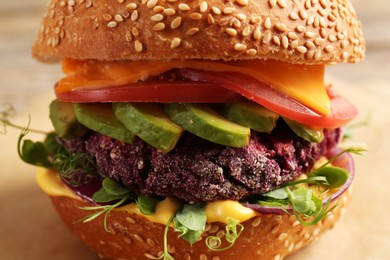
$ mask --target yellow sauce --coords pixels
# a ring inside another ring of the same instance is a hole
[[[241,222],[243,222],[257,215],[255,211],[245,207],[236,201],[225,200],[225,201],[208,202],[205,208],[208,222],[217,222],[228,223],[226,219],[230,217]],[[56,171],[44,168],[37,168],[36,179],[39,186],[44,192],[51,196],[63,196],[81,200],[76,194],[65,185],[64,185]],[[166,199],[157,204],[155,213],[151,215],[145,215],[140,212],[139,209],[135,203],[131,203],[115,209],[115,210],[124,211],[136,214],[146,218],[151,222],[158,223],[165,225],[168,221],[175,213],[181,205],[179,202],[172,198],[166,198]]]

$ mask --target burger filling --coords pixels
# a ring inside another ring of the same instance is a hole
[[[36,143],[23,139],[25,132],[21,135],[19,152],[23,160],[29,163],[55,169],[60,173],[62,181],[84,199],[99,205],[92,209],[103,209],[101,213],[94,213],[82,220],[91,221],[104,212],[108,214],[112,209],[135,201],[143,214],[148,215],[153,214],[157,204],[166,198],[172,198],[182,204],[168,221],[167,226],[173,224],[177,232],[190,232],[180,235],[190,243],[197,241],[203,233],[206,220],[205,205],[223,200],[236,201],[255,211],[283,214],[294,213],[303,224],[315,224],[328,214],[332,193],[346,190],[352,179],[350,172],[352,161],[348,159],[340,166],[330,166],[344,152],[334,153],[335,148],[342,138],[341,128],[354,118],[357,112],[354,106],[323,83],[323,66],[294,65],[276,61],[219,62],[209,61],[127,62],[105,62],[64,60],[64,71],[66,75],[55,87],[57,98],[50,106],[50,117],[56,132],[49,135],[44,143]],[[185,219],[197,219],[200,229],[190,230]],[[238,228],[239,220],[229,217],[221,221]],[[318,167],[318,161],[325,157],[330,160]],[[313,193],[313,189],[321,192],[317,195]]]

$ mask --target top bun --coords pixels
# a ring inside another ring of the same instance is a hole
[[[364,57],[365,46],[360,23],[353,8],[348,0],[209,0],[51,0],[33,49],[33,56],[44,62],[56,61],[65,58],[107,60],[153,60],[186,59],[235,60],[256,59],[274,59],[296,63],[310,64],[346,62],[357,62]]]

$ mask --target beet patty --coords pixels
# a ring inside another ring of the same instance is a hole
[[[288,182],[295,180],[298,176],[311,170],[315,162],[330,149],[338,143],[341,137],[341,129],[325,130],[324,139],[321,143],[312,143],[304,140],[291,131],[285,124],[279,123],[271,134],[262,134],[252,131],[249,145],[243,148],[236,148],[219,145],[197,137],[187,132],[182,137],[175,149],[168,153],[161,152],[138,138],[130,145],[92,131],[81,140],[75,140],[67,143],[67,147],[74,151],[87,152],[96,162],[95,166],[97,172],[104,177],[110,177],[136,192],[148,195],[171,196],[187,201],[212,201],[226,199],[239,200],[244,199],[254,194],[264,193],[277,188]]]

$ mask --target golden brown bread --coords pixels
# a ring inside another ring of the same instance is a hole
[[[221,59],[225,60],[244,59],[276,59],[289,62],[310,64],[344,62],[357,62],[364,57],[365,46],[360,24],[350,3],[346,0],[266,0],[262,1],[248,0],[112,0],[51,0],[33,49],[33,55],[39,60],[48,62],[64,58],[108,60],[129,60],[204,59]]]
[[[286,256],[308,245],[323,232],[333,227],[344,210],[349,198],[349,190],[337,199],[339,204],[332,212],[330,216],[313,226],[302,226],[293,215],[284,215],[262,214],[243,223],[245,227],[243,232],[233,247],[228,250],[219,252],[210,251],[205,244],[205,237],[212,235],[222,236],[226,224],[218,223],[208,223],[201,241],[197,242],[191,247],[189,243],[182,239],[171,228],[168,235],[169,252],[177,260],[188,259],[236,260],[238,256],[242,259],[260,259],[264,260],[271,259],[282,259]],[[104,228],[102,216],[92,222],[82,223],[77,221],[91,213],[78,207],[91,206],[91,204],[67,197],[57,197],[51,196],[52,201],[56,209],[67,226],[90,248],[96,252],[102,257],[109,259],[153,259],[163,253],[163,239],[164,225],[152,223],[141,216],[131,215],[122,211],[112,211],[108,218],[108,233]]]

